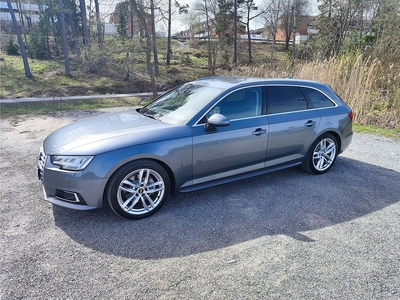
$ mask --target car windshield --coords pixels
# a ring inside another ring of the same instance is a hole
[[[162,96],[141,109],[140,113],[149,117],[168,123],[183,125],[193,118],[203,107],[224,90],[222,88],[214,87],[198,84],[189,83],[181,86]]]

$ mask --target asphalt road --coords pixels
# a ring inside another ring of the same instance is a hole
[[[35,98],[18,98],[0,99],[0,105],[13,104],[25,104],[39,102],[45,102],[73,100],[95,99],[106,98],[134,97],[145,98],[152,96],[153,93],[145,92],[143,93],[121,94],[115,94],[97,95],[75,96],[59,96]],[[164,92],[159,92],[160,94]]]
[[[14,119],[1,119],[1,153],[0,168],[1,190],[0,299],[400,299],[400,142],[372,135],[356,134],[349,149],[339,157],[333,169],[325,175],[314,176],[295,168],[170,198],[165,206],[152,217],[139,221],[130,221],[117,217],[109,209],[81,212],[52,206],[45,202],[36,172],[36,156],[42,140],[57,127],[89,115],[94,112],[67,112],[44,116]]]

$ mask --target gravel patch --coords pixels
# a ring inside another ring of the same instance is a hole
[[[1,119],[1,147],[0,168],[1,190],[0,223],[1,228],[0,261],[0,299],[353,299],[400,299],[400,142],[378,136],[356,133],[349,149],[340,155],[333,169],[325,175],[314,176],[295,168],[194,192],[171,197],[163,208],[152,217],[138,221],[130,221],[119,218],[108,208],[96,211],[75,211],[49,205],[43,199],[42,189],[36,173],[36,155],[43,139],[56,128],[85,117],[111,111],[111,110],[60,112],[43,116],[21,117],[17,120]]]

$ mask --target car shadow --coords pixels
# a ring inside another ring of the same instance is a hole
[[[268,235],[286,235],[303,242],[314,242],[304,232],[318,229],[353,220],[384,208],[400,200],[400,173],[395,171],[340,156],[331,171],[321,176],[310,175],[297,168],[289,169],[232,183],[172,197],[161,210],[151,217],[137,221],[126,220],[114,215],[108,207],[98,211],[75,211],[53,206],[55,224],[75,241],[95,250],[109,254],[144,260],[187,256],[193,254],[219,249]]]

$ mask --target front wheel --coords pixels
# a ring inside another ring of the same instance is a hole
[[[128,163],[114,173],[110,180],[106,190],[106,197],[110,206],[115,213],[122,217],[130,219],[141,219],[149,216],[153,214],[162,207],[168,197],[170,188],[170,181],[167,173],[158,163],[148,160],[139,160]]]
[[[321,136],[314,142],[309,151],[302,165],[303,169],[311,173],[318,174],[322,174],[327,172],[332,167],[336,160],[338,152],[338,144],[336,139],[333,135],[326,133]]]

